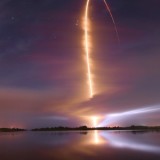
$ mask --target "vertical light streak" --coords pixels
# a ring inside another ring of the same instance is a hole
[[[106,0],[104,0],[105,5],[107,10],[109,13],[111,18],[114,25],[114,27],[117,37],[119,44],[120,42],[120,40],[117,28],[115,21],[110,8]]]
[[[90,0],[87,0],[85,11],[84,26],[85,34],[84,32],[85,36],[85,50],[86,54],[87,68],[88,81],[89,85],[90,98],[92,98],[94,93],[93,92],[93,84],[91,74],[90,58],[89,55],[89,40],[88,29],[89,31],[88,26],[89,28],[88,16],[89,4]]]

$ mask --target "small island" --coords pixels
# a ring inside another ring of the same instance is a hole
[[[0,132],[18,132],[27,131],[25,129],[15,128],[0,128]]]

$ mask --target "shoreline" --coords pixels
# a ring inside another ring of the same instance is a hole
[[[35,132],[42,131],[46,132],[44,131],[54,131],[52,132],[57,131],[146,131],[144,132],[151,131],[155,131],[160,132],[160,126],[133,126],[135,125],[128,127],[103,127],[89,128],[86,126],[77,127],[73,128],[69,127],[51,127],[39,128],[29,129],[13,128],[0,128],[0,132],[23,132],[30,131]]]

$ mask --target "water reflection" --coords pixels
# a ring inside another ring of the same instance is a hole
[[[139,150],[149,152],[155,152],[160,153],[160,149],[159,144],[157,144],[153,145],[152,142],[153,144],[153,140],[152,138],[150,142],[145,139],[145,142],[144,140],[145,136],[144,138],[143,135],[139,136],[134,136],[130,134],[131,132],[128,132],[130,135],[129,135],[122,131],[123,132],[107,132],[103,131],[99,133],[101,134],[100,135],[112,146],[119,148],[125,148],[135,150]],[[136,132],[137,134],[142,132]],[[135,135],[135,132],[134,133]],[[146,133],[147,135],[147,132]]]
[[[64,160],[71,159],[86,160],[90,159],[95,160],[100,160],[113,159],[111,160],[123,159],[130,160],[131,156],[133,160],[137,160],[137,154],[139,159],[143,159],[147,160],[154,159],[159,159],[160,155],[160,133],[153,132],[145,133],[138,132],[120,131],[100,131],[76,132],[78,131],[72,132],[68,131],[66,132],[27,132],[15,134],[5,133],[0,133],[0,150],[1,160],[19,159],[20,156],[22,160],[34,159],[43,160],[54,159],[59,160],[57,159]]]
[[[93,141],[92,139],[91,143],[97,145],[101,145],[105,143],[107,143],[107,139],[104,139],[103,136],[101,136],[100,132],[96,130],[92,132],[93,136]]]
[[[91,137],[90,135],[90,140],[86,141],[89,143],[82,143],[86,145],[89,145],[87,144],[96,145],[101,145],[105,144],[105,146],[111,146],[115,148],[122,148],[134,150],[149,152],[160,153],[160,139],[159,141],[160,135],[160,133],[156,133],[140,132],[121,131],[93,131],[87,133],[92,135]],[[153,137],[154,133],[156,135],[158,134],[159,136],[159,137],[155,138],[157,137]]]
[[[94,142],[95,144],[99,144],[100,143],[100,139],[99,136],[98,131],[94,131]]]

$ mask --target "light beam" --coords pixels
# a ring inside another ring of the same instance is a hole
[[[97,120],[98,118],[94,116],[93,118],[92,116],[93,126],[94,127],[96,128],[97,126]]]
[[[139,114],[151,113],[152,112],[160,111],[160,106],[152,106],[154,107],[139,108],[141,109],[132,110],[124,112],[109,114],[107,115],[103,121],[98,124],[98,127],[103,127],[110,123],[112,123],[119,120],[120,119],[125,118],[129,116],[129,117],[132,116]]]

